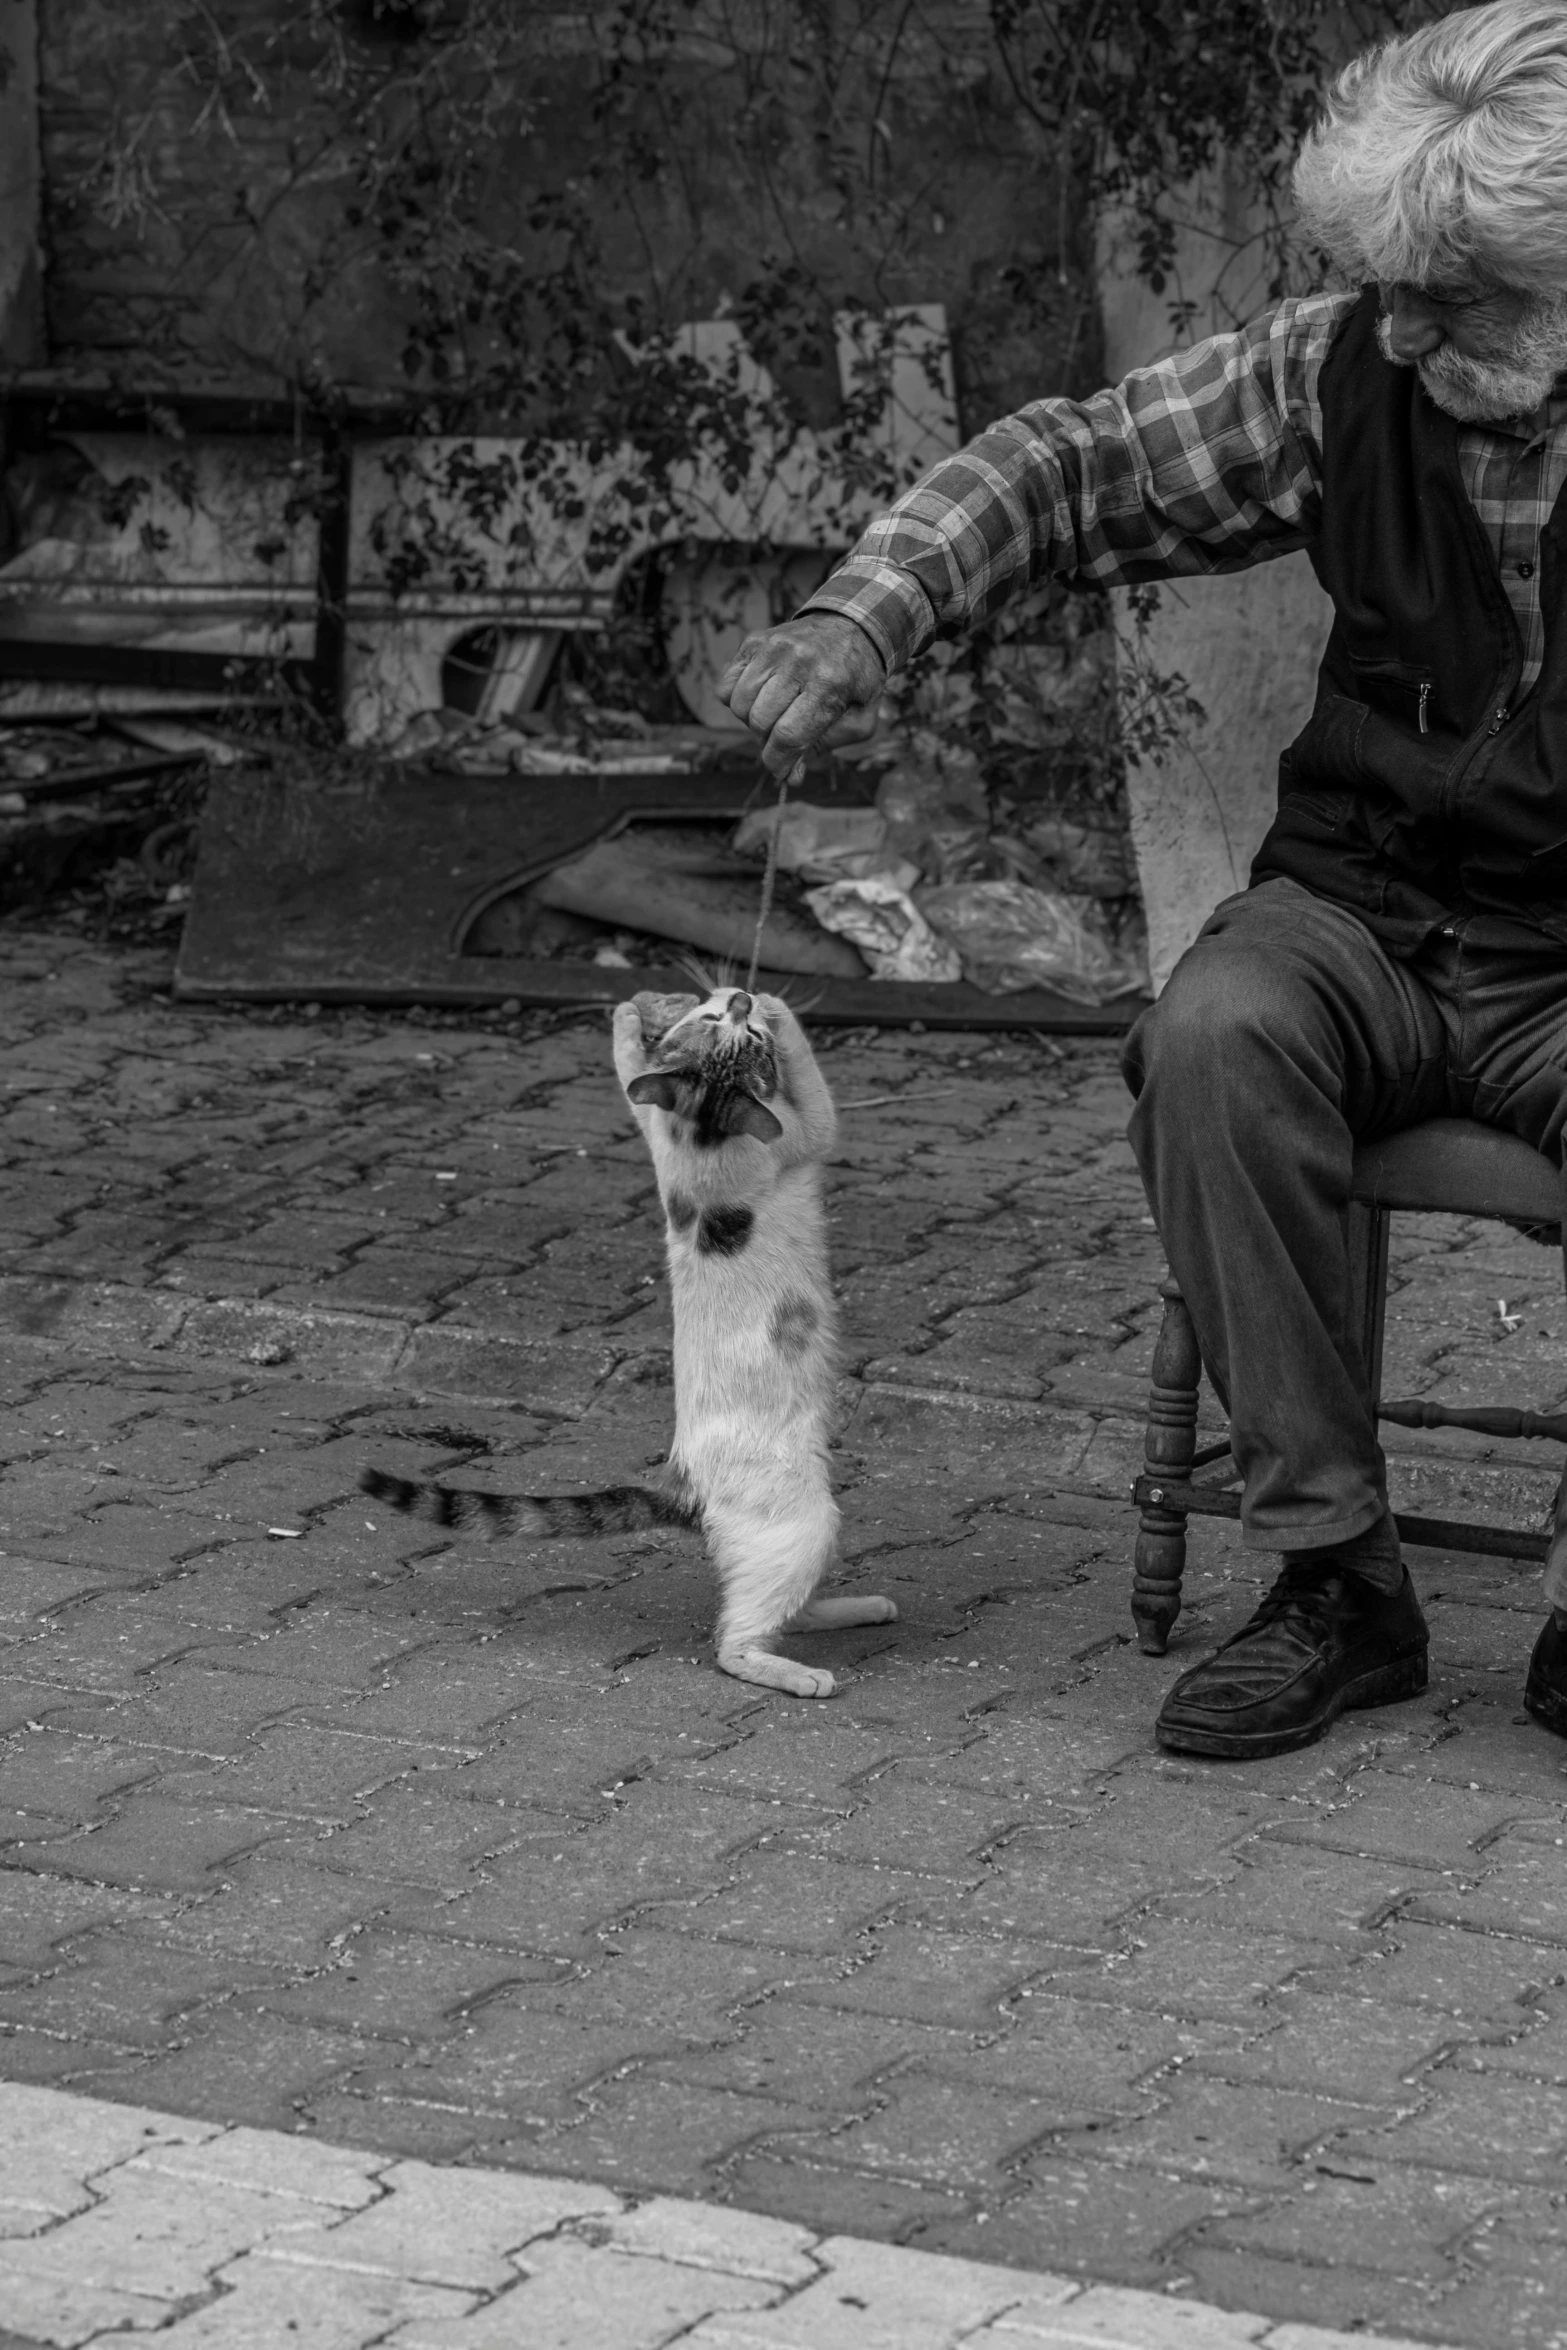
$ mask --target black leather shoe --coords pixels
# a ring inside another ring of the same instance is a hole
[[[1155,1726],[1158,1742],[1172,1751],[1236,1758],[1271,1756],[1316,1742],[1343,1709],[1386,1704],[1413,1696],[1426,1687],[1428,1631],[1407,1570],[1400,1590],[1391,1597],[1341,1569],[1314,1570],[1292,1563],[1285,1568],[1251,1620],[1212,1656],[1183,1676],[1169,1693]],[[1566,1653],[1559,1698],[1567,1731],[1567,1658]]]
[[[1567,1631],[1555,1615],[1547,1619],[1534,1647],[1526,1680],[1524,1702],[1526,1710],[1546,1727],[1560,1735],[1567,1736]]]

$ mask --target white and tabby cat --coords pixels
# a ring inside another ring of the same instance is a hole
[[[380,1499],[456,1529],[541,1536],[620,1531],[659,1523],[703,1526],[722,1582],[717,1661],[728,1674],[803,1697],[833,1694],[833,1676],[776,1654],[780,1634],[895,1620],[895,1604],[877,1596],[812,1597],[835,1557],[839,1514],[830,1490],[827,1455],[836,1366],[836,1311],[828,1277],[820,1172],[837,1127],[832,1099],[797,1020],[782,1000],[723,986],[707,997],[641,995],[615,1012],[614,1064],[650,1148],[665,1216],[673,1301],[676,1428],[665,1491],[633,1486],[580,1497],[502,1497],[417,1484],[369,1469],[362,1484]]]

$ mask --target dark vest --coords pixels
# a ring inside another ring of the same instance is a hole
[[[1455,913],[1510,916],[1567,943],[1567,492],[1558,503],[1538,548],[1545,631],[1544,671],[1518,703],[1522,645],[1493,554],[1466,493],[1458,462],[1457,425],[1426,396],[1413,369],[1391,366],[1376,349],[1377,293],[1370,287],[1337,334],[1322,373],[1323,519],[1311,561],[1336,611],[1310,722],[1280,760],[1280,811],[1253,864],[1253,884],[1282,874],[1358,911],[1393,945],[1413,946],[1435,922]]]

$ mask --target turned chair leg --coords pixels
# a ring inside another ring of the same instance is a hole
[[[1165,1308],[1154,1354],[1145,1443],[1146,1474],[1186,1483],[1190,1479],[1195,1448],[1201,1361],[1192,1319],[1173,1276],[1160,1285]],[[1186,1512],[1145,1501],[1141,1510],[1136,1543],[1132,1611],[1143,1653],[1162,1656],[1180,1607],[1186,1548]]]

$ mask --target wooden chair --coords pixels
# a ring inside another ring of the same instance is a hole
[[[1462,1118],[1429,1120],[1355,1151],[1349,1245],[1357,1313],[1378,1419],[1410,1427],[1457,1427],[1496,1437],[1546,1437],[1567,1444],[1567,1413],[1539,1414],[1511,1408],[1451,1409],[1421,1400],[1382,1402],[1381,1386],[1390,1218],[1395,1211],[1440,1211],[1502,1219],[1545,1239],[1560,1237],[1563,1211],[1562,1179],[1550,1161],[1507,1132]],[[1154,1355],[1145,1445],[1145,1471],[1132,1488],[1140,1515],[1131,1606],[1143,1652],[1163,1655],[1180,1606],[1189,1516],[1239,1517],[1240,1496],[1221,1481],[1194,1482],[1194,1471],[1231,1457],[1227,1440],[1197,1448],[1196,1431],[1201,1362],[1190,1314],[1173,1279],[1163,1283],[1164,1313]],[[1404,1543],[1541,1561],[1547,1553],[1545,1533],[1397,1514],[1395,1520]]]

